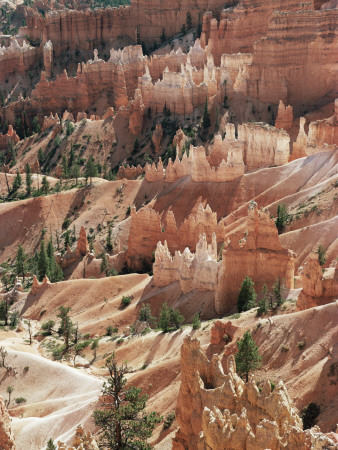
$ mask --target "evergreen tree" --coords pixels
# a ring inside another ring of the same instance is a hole
[[[71,241],[70,237],[70,233],[69,230],[67,230],[64,235],[64,247],[66,251],[67,249],[67,247],[70,246]]]
[[[62,174],[63,178],[67,179],[69,177],[69,173],[68,162],[65,155],[63,155],[62,160]]]
[[[26,270],[27,269],[26,264],[26,256],[24,250],[20,244],[17,251],[16,262],[16,269],[17,275],[22,277],[24,282]]]
[[[199,329],[201,327],[201,323],[200,314],[198,313],[196,313],[193,318],[193,329]]]
[[[169,331],[170,323],[170,309],[167,304],[166,302],[162,305],[159,316],[158,326],[163,332],[167,332]]]
[[[236,366],[237,373],[243,378],[244,376],[247,383],[248,379],[249,372],[254,370],[260,367],[261,359],[262,359],[259,353],[258,348],[255,343],[249,330],[247,330],[244,334],[243,338],[238,341],[237,344],[238,350],[235,356]]]
[[[89,177],[90,181],[90,185],[92,185],[92,177],[96,177],[97,175],[97,167],[94,161],[93,157],[89,157],[86,167],[85,175],[86,177],[86,181]]]
[[[78,164],[74,164],[71,169],[71,174],[72,178],[75,178],[76,182],[76,187],[78,183],[78,179],[80,176],[80,168]]]
[[[326,251],[323,245],[321,244],[320,244],[317,251],[318,257],[318,261],[321,266],[324,266],[326,261]]]
[[[39,123],[38,117],[36,116],[35,116],[32,122],[32,129],[33,133],[37,133],[37,134],[41,132],[41,127]]]
[[[22,183],[22,178],[18,169],[17,168],[16,175],[16,176],[13,183],[12,189],[14,193],[21,187]]]
[[[70,344],[71,335],[73,334],[74,330],[74,325],[69,315],[71,308],[69,307],[60,306],[59,309],[59,314],[56,316],[61,319],[61,322],[58,331],[59,335],[63,335],[65,342],[65,351],[68,351]]]
[[[112,229],[110,223],[108,226],[108,231],[106,245],[106,250],[109,252],[111,252],[113,248],[112,239]]]
[[[257,296],[255,292],[254,285],[254,284],[251,278],[247,276],[242,283],[237,303],[237,306],[238,312],[243,312],[255,307],[256,298]]]
[[[100,447],[117,450],[124,449],[132,449],[147,450],[151,448],[147,441],[151,436],[156,424],[160,422],[160,417],[157,412],[146,413],[145,409],[148,398],[139,388],[126,386],[127,382],[125,375],[127,368],[126,366],[118,367],[114,355],[107,359],[106,366],[109,372],[109,376],[102,389],[103,409],[94,411],[94,417],[95,425],[99,427],[100,441]]]
[[[46,176],[43,176],[42,183],[42,189],[46,195],[48,194],[50,185],[48,181]]]
[[[28,197],[31,195],[32,176],[32,172],[30,167],[28,163],[27,162],[25,166],[26,180],[26,193]]]
[[[278,233],[281,234],[284,230],[286,226],[289,216],[286,204],[284,203],[282,203],[278,205],[277,210],[277,217],[275,221],[276,226],[278,230]]]
[[[45,242],[42,238],[40,248],[38,266],[38,275],[39,281],[42,281],[45,276],[49,274],[49,261],[46,250],[45,246]]]
[[[205,131],[206,130],[210,127],[211,124],[210,119],[210,114],[208,110],[208,100],[206,96],[206,99],[203,116],[203,120],[202,125]]]
[[[107,255],[105,251],[103,251],[101,255],[101,259],[102,259],[100,268],[100,272],[103,273],[103,272],[107,275],[108,268],[108,264]]]
[[[38,159],[40,167],[43,165],[45,158],[44,152],[43,151],[41,147],[38,151]]]
[[[50,438],[47,443],[47,445],[46,450],[56,450],[56,448],[52,439]]]
[[[258,305],[259,305],[257,312],[257,316],[260,316],[266,314],[268,309],[268,302],[269,296],[268,289],[266,284],[263,285],[262,294],[262,298]]]
[[[281,291],[281,285],[280,278],[277,278],[274,284],[273,289],[275,299],[277,303],[277,307],[281,306],[282,302],[283,303]]]
[[[152,315],[151,308],[150,304],[146,304],[141,307],[139,315],[139,320],[143,322],[148,322],[152,319]]]

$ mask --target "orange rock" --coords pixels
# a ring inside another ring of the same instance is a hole
[[[15,450],[15,446],[13,437],[11,431],[11,423],[9,414],[2,397],[0,397],[0,448],[4,450]]]

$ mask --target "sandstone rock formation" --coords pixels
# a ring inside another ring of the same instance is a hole
[[[335,101],[335,106],[334,115],[329,118],[312,122],[309,123],[309,127],[308,136],[306,133],[304,127],[306,123],[306,119],[303,117],[300,118],[299,131],[297,138],[293,145],[291,160],[294,160],[298,158],[312,155],[312,154],[324,151],[333,151],[337,149],[338,141],[338,98]]]
[[[293,252],[282,247],[279,241],[278,233],[273,219],[270,218],[269,212],[258,210],[257,205],[253,202],[249,205],[247,221],[241,226],[225,235],[225,247],[222,253],[222,260],[218,275],[215,296],[215,310],[220,314],[231,311],[236,304],[241,284],[247,275],[255,282],[255,292],[260,292],[265,283],[270,288],[278,277],[286,288],[293,288],[294,266],[294,256]]]
[[[248,383],[244,383],[236,373],[235,360],[233,356],[229,357],[227,363],[227,374],[224,373],[219,357],[215,354],[210,361],[201,350],[199,341],[189,336],[185,338],[181,350],[181,384],[176,412],[176,418],[180,427],[173,441],[173,449],[178,450],[188,449],[239,450],[259,450],[263,448],[278,449],[287,448],[293,450],[301,448],[322,449],[327,448],[332,449],[336,446],[331,439],[319,432],[317,439],[313,439],[310,431],[303,432],[302,422],[293,406],[283,381],[279,381],[271,393],[271,383],[265,379],[260,392],[252,376]]]
[[[72,251],[68,244],[66,251],[62,257],[60,263],[62,268],[65,269],[75,262],[79,260],[84,256],[86,256],[89,252],[89,246],[85,230],[82,225],[80,232],[79,237],[77,244],[76,250]]]
[[[159,153],[161,149],[161,142],[163,135],[163,129],[161,124],[159,123],[155,125],[157,126],[156,127],[152,136],[152,141],[155,147],[155,153]]]
[[[9,124],[7,133],[5,134],[0,133],[0,149],[6,149],[11,145],[15,145],[20,139],[16,132],[13,128],[11,124],[10,126]]]
[[[201,234],[205,233],[207,241],[210,243],[214,232],[215,233],[217,242],[221,241],[224,235],[224,227],[222,222],[217,223],[217,214],[212,212],[208,205],[204,208],[202,204],[199,204],[198,208],[190,214],[188,218],[184,220],[182,224],[178,226],[173,212],[169,210],[164,218],[147,205],[136,212],[136,208],[132,206],[131,213],[131,224],[129,234],[127,256],[128,266],[133,268],[140,269],[145,260],[150,265],[153,254],[159,241],[163,242],[167,241],[167,247],[170,252],[180,251],[183,252],[186,247],[194,250]]]
[[[2,397],[0,397],[0,448],[4,450],[15,450],[15,446],[14,441],[11,430],[10,417]]]
[[[30,292],[30,294],[35,295],[43,290],[50,284],[51,284],[47,276],[46,275],[41,283],[39,283],[39,282],[36,276],[37,275],[33,275],[33,280]]]
[[[288,163],[290,152],[289,145],[290,137],[284,130],[280,130],[263,123],[245,123],[238,126],[238,140],[242,142],[244,146],[243,157],[245,164],[249,170],[260,167],[272,165],[282,165]]]
[[[300,267],[298,271],[301,277],[302,289],[297,301],[297,307],[302,310],[315,306],[322,305],[330,302],[338,296],[338,275],[335,262],[328,268],[323,271],[318,261],[318,256],[314,253],[309,255],[305,263]]]
[[[154,284],[157,286],[166,286],[173,282],[178,281],[180,285],[182,292],[186,293],[193,290],[207,290],[214,291],[218,265],[217,262],[217,245],[215,232],[212,236],[212,243],[208,245],[205,234],[201,235],[196,247],[196,251],[193,255],[187,247],[182,254],[178,250],[172,258],[165,240],[164,245],[159,242],[155,253],[155,261],[153,267]]]
[[[52,41],[48,41],[44,44],[43,49],[43,57],[44,69],[47,77],[51,79],[52,74],[53,62],[53,46],[51,42]]]
[[[285,106],[284,103],[280,100],[278,108],[278,112],[275,124],[275,127],[278,128],[286,130],[286,131],[293,127],[293,109],[291,105]]]
[[[127,165],[128,166],[120,166],[118,171],[117,178],[119,180],[126,179],[130,180],[135,179],[140,175],[144,173],[144,169],[139,165],[135,166],[131,166]]]
[[[37,63],[38,59],[40,55],[40,50],[27,44],[28,43],[24,40],[20,46],[17,39],[13,38],[10,43],[9,47],[1,46],[0,44],[0,83],[4,82],[6,78],[13,74],[24,74],[30,70],[30,67]]]
[[[188,139],[180,127],[179,129],[176,133],[173,139],[173,144],[172,142],[173,147],[176,147],[176,153],[180,159],[181,158],[182,158],[183,149],[187,140]]]

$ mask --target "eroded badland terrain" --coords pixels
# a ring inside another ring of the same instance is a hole
[[[113,354],[118,365],[126,367],[127,386],[138,386],[147,397],[146,412],[156,411],[162,416],[147,443],[156,449],[249,449],[336,449],[338,444],[338,280],[336,268],[338,252],[338,91],[338,13],[336,0],[171,0],[23,0],[0,0],[0,448],[5,450],[70,449],[97,450],[103,441],[93,415],[102,402],[102,383],[108,379],[107,361]],[[243,376],[239,346],[245,333],[262,359]]]

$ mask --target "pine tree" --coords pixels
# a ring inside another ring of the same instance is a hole
[[[196,313],[193,318],[193,329],[199,329],[201,327],[201,323],[200,314],[198,313]]]
[[[62,174],[63,178],[67,179],[69,177],[69,173],[68,162],[65,155],[63,155],[62,160]]]
[[[74,329],[74,325],[69,315],[71,308],[69,307],[60,306],[59,309],[59,314],[56,316],[61,319],[61,322],[58,331],[59,335],[63,335],[65,342],[65,351],[68,351],[70,344],[71,335],[73,334]]]
[[[21,187],[22,183],[22,178],[18,169],[17,168],[16,175],[16,176],[13,183],[12,188],[13,192],[17,192],[17,190]]]
[[[321,244],[320,244],[317,250],[318,257],[318,261],[321,266],[324,266],[326,261],[326,251],[323,245]]]
[[[26,260],[27,258],[25,254],[24,250],[20,244],[17,251],[16,262],[16,269],[17,275],[22,277],[24,282],[26,270]]]
[[[126,366],[118,367],[114,355],[107,359],[106,366],[109,372],[109,376],[102,389],[102,395],[103,401],[101,405],[103,409],[94,411],[94,417],[95,425],[99,427],[100,445],[104,448],[112,449],[116,450],[129,448],[134,449],[147,450],[151,448],[147,441],[150,438],[155,427],[160,421],[160,417],[157,412],[146,413],[145,409],[148,398],[139,388],[126,386],[127,382],[125,374],[128,370]]]
[[[278,205],[277,210],[277,217],[275,223],[278,230],[278,233],[281,234],[284,230],[286,226],[289,216],[286,204],[284,203],[282,203]]]
[[[76,182],[76,187],[78,183],[78,179],[80,176],[80,168],[78,164],[74,164],[71,169],[71,174],[72,178],[75,178]]]
[[[255,307],[256,298],[257,296],[255,292],[254,285],[254,284],[251,278],[247,276],[242,283],[237,303],[237,306],[238,312],[243,312]]]
[[[31,195],[32,176],[32,172],[30,167],[28,163],[27,162],[25,167],[26,179],[26,193],[28,197]]]
[[[238,351],[235,356],[236,366],[237,373],[243,378],[244,376],[247,383],[248,379],[249,372],[254,370],[260,367],[261,359],[262,359],[259,353],[258,348],[255,343],[249,330],[247,330],[244,334],[243,338],[237,342]]]
[[[103,251],[101,255],[101,259],[102,259],[100,267],[100,271],[101,273],[105,273],[107,275],[108,268],[108,264],[107,255],[105,251]]]
[[[47,445],[46,450],[56,450],[56,448],[52,439],[50,438],[47,443]]]
[[[158,325],[160,329],[162,329],[163,332],[167,332],[169,331],[170,323],[170,309],[165,301],[162,306],[160,311]]]
[[[283,303],[281,291],[281,285],[280,278],[277,278],[274,284],[273,289],[275,299],[277,303],[277,307],[281,306],[282,302]]]
[[[113,248],[112,241],[112,229],[110,223],[108,226],[108,231],[106,245],[106,250],[109,252],[111,252]]]
[[[259,305],[257,312],[257,316],[260,316],[266,314],[268,309],[268,302],[269,296],[268,289],[266,284],[263,285],[262,294],[262,298],[258,305]]]
[[[69,230],[67,230],[64,235],[64,247],[66,251],[67,249],[67,247],[70,246],[71,241],[70,237],[70,233]]]
[[[42,183],[42,189],[46,195],[48,194],[50,185],[48,181],[46,176],[43,176]]]
[[[90,157],[89,158],[86,167],[85,175],[86,177],[86,181],[89,177],[90,181],[90,185],[92,185],[92,177],[96,177],[97,175],[97,167],[92,156]]]
[[[206,99],[203,116],[203,120],[202,125],[205,131],[206,130],[210,127],[211,124],[210,119],[210,114],[208,110],[208,100],[206,96]]]
[[[45,242],[42,238],[40,248],[38,266],[38,275],[39,281],[42,281],[45,276],[48,275],[49,271],[49,261],[46,250],[45,246]]]
[[[32,122],[32,129],[33,133],[37,133],[37,134],[41,132],[41,127],[39,123],[38,117],[36,116],[35,116]]]

